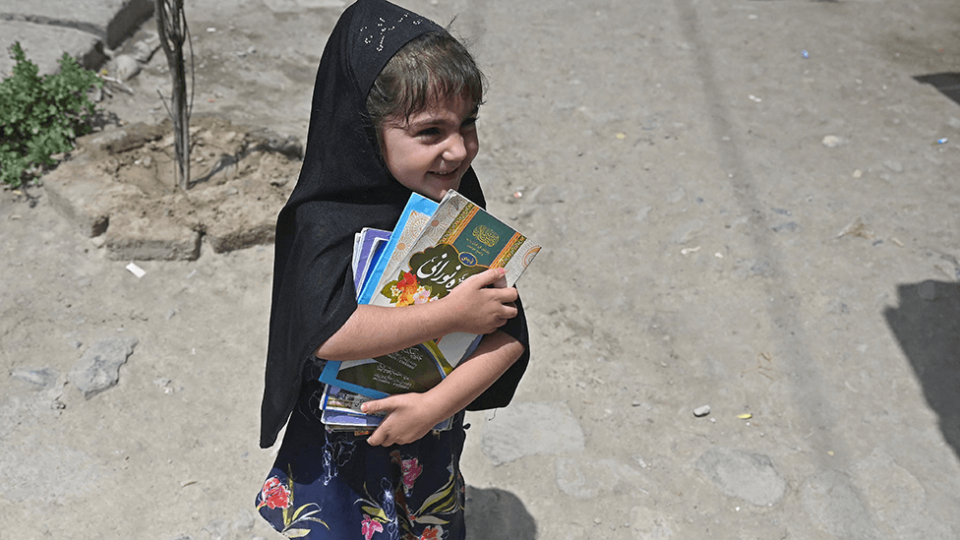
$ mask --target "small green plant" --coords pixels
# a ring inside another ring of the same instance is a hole
[[[59,61],[61,68],[57,74],[40,76],[38,67],[26,57],[18,41],[9,50],[15,62],[12,75],[0,81],[0,182],[14,188],[21,186],[25,179],[36,178],[41,167],[54,165],[51,155],[71,150],[74,139],[93,130],[90,122],[96,111],[87,94],[91,86],[102,87],[103,81],[93,72],[85,69],[66,53]]]

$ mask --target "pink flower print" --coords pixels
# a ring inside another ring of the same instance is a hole
[[[290,491],[288,487],[282,484],[278,477],[272,477],[267,480],[262,488],[261,495],[261,501],[257,508],[265,506],[271,509],[275,509],[279,508],[284,509],[289,507],[290,503]]]
[[[404,460],[401,461],[401,472],[403,477],[404,491],[408,494],[413,487],[416,480],[421,474],[423,469],[416,458]]]
[[[412,299],[414,305],[424,304],[432,301],[430,290],[421,287],[417,292],[413,294]]]
[[[383,532],[383,525],[379,522],[373,519],[369,515],[365,514],[361,526],[361,534],[364,536],[365,540],[371,540],[372,536],[377,532]]]

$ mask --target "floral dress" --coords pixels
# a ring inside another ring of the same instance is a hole
[[[465,436],[462,413],[456,416],[452,430],[430,433],[420,440],[409,444],[386,447],[369,445],[364,438],[348,433],[328,432],[320,421],[318,407],[323,385],[314,381],[306,382],[299,402],[292,414],[275,463],[256,499],[259,513],[280,532],[290,538],[324,539],[405,540],[459,540],[465,537],[463,517],[464,483],[458,466]]]

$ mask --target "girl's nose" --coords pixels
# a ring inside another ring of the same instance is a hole
[[[466,157],[467,152],[463,136],[458,133],[451,136],[448,143],[445,148],[442,156],[445,161],[452,162],[462,161]]]

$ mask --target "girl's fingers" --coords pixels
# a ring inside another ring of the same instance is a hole
[[[503,268],[491,268],[480,273],[470,277],[465,281],[475,281],[478,288],[481,288],[493,285],[499,280],[504,277],[506,272]]]

